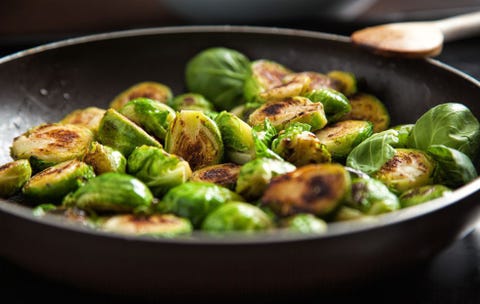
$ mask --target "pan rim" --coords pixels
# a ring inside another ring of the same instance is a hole
[[[67,230],[74,233],[84,233],[99,237],[104,237],[131,242],[141,242],[182,245],[224,245],[228,246],[243,245],[254,245],[302,241],[311,241],[345,236],[393,225],[417,218],[442,209],[456,203],[474,193],[480,189],[480,177],[455,190],[451,195],[439,198],[420,205],[377,216],[371,221],[354,221],[334,223],[329,223],[329,230],[323,234],[286,234],[275,232],[271,233],[257,232],[248,235],[242,234],[235,235],[229,234],[227,238],[210,236],[205,233],[199,233],[199,238],[186,238],[180,237],[170,238],[155,238],[144,236],[134,236],[111,233],[91,228],[85,225],[78,225],[65,220],[59,220],[57,216],[47,215],[40,217],[33,215],[30,207],[15,204],[8,200],[0,199],[0,211],[23,219],[28,221],[58,229]],[[176,26],[138,29],[108,32],[71,38],[44,44],[8,55],[0,59],[1,64],[46,51],[86,43],[131,37],[171,34],[208,33],[243,33],[248,34],[294,36],[347,43],[351,43],[349,37],[333,34],[300,29],[254,26],[209,25],[207,26]],[[423,60],[430,64],[463,78],[480,89],[480,82],[471,76],[453,67],[434,59],[428,58]]]

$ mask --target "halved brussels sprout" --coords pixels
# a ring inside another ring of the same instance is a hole
[[[370,121],[352,120],[346,120],[335,123],[315,132],[315,134],[321,143],[326,146],[326,147],[334,159],[343,161],[353,149],[355,147],[367,138],[373,134],[373,125]]]
[[[283,85],[282,79],[287,75],[294,72],[279,63],[269,60],[261,59],[251,62],[251,74],[246,78],[244,86],[244,95],[247,102],[263,102],[259,98],[260,94],[272,88]]]
[[[342,93],[347,96],[351,96],[357,92],[357,80],[354,74],[349,72],[337,70],[333,70],[329,72],[328,71],[327,76],[337,82],[337,86],[336,90],[340,91]]]
[[[227,188],[234,191],[236,184],[241,166],[233,163],[225,163],[223,164],[213,165],[202,168],[197,170],[193,172],[191,178],[190,176],[190,181],[201,182],[208,182],[216,184]]]
[[[159,148],[144,145],[136,148],[130,155],[128,159],[127,168],[128,173],[138,178],[147,185],[156,197],[161,197],[170,189],[188,180],[192,173],[188,162],[175,155],[170,154]]]
[[[300,214],[293,215],[282,220],[280,226],[289,230],[289,231],[301,233],[324,233],[327,231],[328,227],[327,223],[324,220],[317,217],[312,214],[308,213],[302,213]]]
[[[238,164],[243,164],[255,158],[255,150],[254,141],[252,135],[252,128],[245,122],[233,114],[225,111],[223,111],[214,119],[220,131],[223,142],[225,153],[229,160]]]
[[[452,193],[451,189],[443,185],[437,184],[433,185],[429,185],[413,188],[408,190],[404,192],[399,196],[400,203],[403,209],[404,208],[420,204]]]
[[[137,125],[121,114],[113,109],[108,109],[101,122],[97,135],[97,140],[102,144],[110,147],[121,152],[127,158],[130,154],[137,146],[146,145],[158,147],[162,147],[162,145],[154,138]]]
[[[75,159],[81,160],[87,151],[93,139],[93,134],[88,128],[76,125],[64,124],[45,124],[32,128],[20,136],[15,138],[11,147],[11,156],[15,159],[29,159],[31,166],[34,171],[40,171],[48,167],[68,160]]]
[[[127,89],[116,96],[110,103],[110,107],[116,110],[120,110],[128,101],[138,98],[142,97],[152,99],[158,102],[166,104],[171,100],[172,96],[172,92],[170,88],[164,84],[158,82],[150,81],[146,81],[144,82],[136,83]]]
[[[398,144],[396,144],[396,147],[401,148],[408,148],[408,142],[412,129],[413,131],[414,124],[402,124],[389,128],[398,132]]]
[[[173,188],[164,196],[158,207],[161,212],[168,213],[173,213],[179,216],[184,217],[189,219],[195,227],[200,227],[205,217],[215,209],[229,201],[243,201],[243,198],[234,192],[228,189],[212,183],[196,182],[186,182]]]
[[[86,163],[92,166],[97,176],[104,173],[109,172],[125,173],[126,169],[127,162],[125,157],[118,151],[110,147],[103,145],[98,142],[94,141],[91,145],[83,160]]]
[[[190,220],[170,214],[137,215],[130,214],[125,214],[121,215],[115,215],[102,220],[99,226],[100,229],[109,232],[131,235],[143,235],[159,237],[172,237],[190,234],[193,229]]]
[[[201,229],[210,232],[218,232],[237,231],[248,232],[262,230],[273,228],[273,224],[269,216],[262,210],[260,208],[248,203],[242,202],[235,202],[228,202],[218,207],[207,215],[202,224]]]
[[[372,178],[354,178],[352,181],[352,185],[351,194],[345,202],[346,205],[359,210],[366,214],[375,215],[390,212],[400,208],[400,204],[396,195],[389,191],[388,187],[380,181]]]
[[[271,101],[261,106],[252,113],[249,117],[248,123],[252,126],[255,126],[263,123],[267,118],[277,130],[283,130],[289,123],[300,122],[308,124],[312,127],[312,132],[322,128],[327,124],[327,120],[325,114],[323,106],[321,103],[314,103],[304,97],[299,96],[275,101]]]
[[[93,168],[85,163],[77,160],[70,160],[50,167],[32,176],[24,185],[21,192],[27,197],[36,203],[45,202],[60,203],[64,196],[80,187],[89,180],[95,177],[95,174]]]
[[[256,199],[261,196],[273,177],[289,172],[293,171],[297,168],[295,166],[285,161],[268,158],[256,158],[242,166],[237,180],[236,191],[238,193],[247,199]]]
[[[194,110],[201,111],[205,113],[215,111],[214,105],[203,96],[203,95],[195,93],[185,93],[180,95],[179,95],[174,98],[169,105],[176,111],[180,112],[182,110]]]
[[[351,110],[351,106],[349,100],[341,93],[332,89],[325,88],[312,91],[303,95],[313,102],[319,102],[323,104],[326,116],[329,123],[334,122],[338,120]]]
[[[258,108],[263,104],[260,103],[246,103],[237,106],[229,111],[231,113],[243,120],[247,122],[250,115]]]
[[[372,174],[372,176],[387,185],[390,190],[395,193],[400,193],[409,189],[433,183],[433,175],[436,165],[435,161],[425,152],[417,149],[411,149],[397,148],[395,152],[394,156],[388,161],[376,172]]]
[[[170,127],[165,140],[165,148],[167,152],[180,156],[190,163],[192,170],[196,170],[206,166],[220,163],[223,156],[224,148],[220,131],[215,122],[200,111],[184,110],[177,114]]]
[[[341,164],[316,164],[303,166],[292,172],[281,175],[273,178],[264,193],[261,199],[262,203],[268,206],[279,216],[288,216],[300,213],[311,213],[318,216],[326,216],[342,204],[344,200],[349,194],[351,186],[351,180],[349,174]]]
[[[304,95],[305,93],[309,91],[311,79],[307,75],[303,74],[299,74],[297,75],[293,75],[287,79],[289,80],[284,82],[282,78],[282,84],[265,90],[265,91],[259,93],[254,101],[263,103],[272,100],[284,99],[285,98]]]
[[[141,127],[150,134],[161,140],[165,138],[170,123],[175,117],[175,111],[167,105],[148,98],[136,98],[126,103],[118,112],[123,115]]]
[[[7,198],[12,196],[21,190],[22,186],[31,178],[32,170],[29,161],[24,159],[20,159],[0,166],[0,198]]]
[[[373,129],[375,133],[383,131],[387,129],[390,123],[390,116],[385,106],[378,98],[371,94],[359,92],[354,95],[349,97],[351,107],[351,111],[341,118],[341,120],[365,120],[369,121],[373,123],[374,127]]]
[[[95,133],[97,132],[100,122],[102,118],[106,111],[106,110],[96,107],[87,107],[87,108],[75,110],[64,117],[60,122],[62,124],[69,124],[78,125],[86,127]]]
[[[203,95],[210,101],[220,110],[229,110],[243,102],[243,89],[245,80],[250,74],[250,60],[244,55],[238,51],[226,48],[215,47],[204,50],[189,60],[186,66],[185,76],[186,80],[186,84],[189,91]]]
[[[278,137],[272,141],[272,151],[276,153],[288,162],[292,163],[296,166],[300,166],[312,163],[326,163],[331,162],[331,156],[326,146],[322,144],[315,134],[309,131],[311,129],[310,125],[301,123],[292,123],[285,129],[279,132]]]
[[[153,195],[147,186],[142,182],[136,178],[126,174],[109,172],[98,176],[90,180],[81,187],[66,196],[63,200],[62,204],[67,207],[76,207],[88,211],[127,212],[131,212],[135,209],[141,207],[149,207],[153,200]]]
[[[445,103],[436,106],[424,113],[416,122],[412,130],[409,140],[409,147],[416,148],[423,150],[427,150],[430,145],[443,145],[458,150],[471,158],[476,157],[480,144],[480,123],[470,110],[464,104],[454,103]]]
[[[312,71],[303,71],[305,72],[293,73],[287,75],[283,78],[283,82],[287,82],[291,81],[295,77],[302,76],[310,78],[310,82],[308,90],[310,92],[318,90],[327,89],[331,89],[337,91],[341,90],[342,84],[335,79],[331,78],[324,74]]]

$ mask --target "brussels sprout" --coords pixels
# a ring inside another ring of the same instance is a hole
[[[170,88],[162,83],[150,81],[146,81],[135,84],[130,87],[116,96],[110,103],[110,107],[118,111],[129,101],[137,98],[142,97],[152,99],[158,102],[166,104],[172,99],[172,93]]]
[[[110,172],[91,179],[84,185],[65,197],[62,204],[67,207],[76,207],[84,210],[91,211],[131,212],[136,208],[141,207],[146,207],[150,206],[153,200],[153,195],[147,186],[135,177],[126,174]]]
[[[238,164],[243,164],[255,158],[255,150],[254,141],[252,135],[252,128],[245,122],[233,114],[225,111],[223,111],[216,117],[215,121],[220,131],[223,142],[225,153],[229,160]]]
[[[239,165],[232,163],[225,163],[223,164],[213,165],[202,168],[193,172],[191,178],[190,176],[190,181],[201,182],[208,182],[216,184],[227,188],[231,190],[235,189],[236,184],[241,167]]]
[[[388,187],[378,180],[371,178],[363,179],[365,178],[354,178],[352,181],[352,185],[351,194],[346,201],[345,204],[351,207],[359,210],[366,214],[373,215],[390,212],[399,209],[400,207],[399,201],[396,195],[389,191]]]
[[[324,127],[327,123],[322,103],[314,103],[304,97],[295,97],[269,102],[256,109],[249,117],[248,121],[250,125],[255,126],[264,122],[265,119],[269,119],[272,125],[278,130],[284,129],[289,123],[298,122],[307,123],[312,127],[312,131],[315,131]]]
[[[187,218],[191,221],[194,227],[200,227],[205,217],[215,209],[229,201],[243,201],[243,198],[234,192],[226,188],[211,183],[197,182],[186,182],[169,190],[167,194],[163,198],[161,203],[159,203],[159,209],[165,213],[173,213],[179,216]]]
[[[106,111],[106,110],[95,107],[88,107],[84,109],[79,109],[72,112],[65,116],[60,122],[62,124],[68,124],[79,125],[85,127],[89,129],[93,132],[97,132],[100,122],[102,118]]]
[[[378,98],[373,95],[365,93],[359,92],[354,95],[349,97],[351,107],[351,111],[341,118],[341,120],[366,120],[372,122],[374,126],[373,129],[375,133],[383,131],[387,129],[390,123],[390,116],[385,106]]]
[[[11,156],[15,159],[29,159],[31,166],[34,171],[40,171],[48,167],[68,160],[75,159],[81,160],[87,151],[93,139],[93,134],[88,128],[76,125],[48,124],[43,124],[29,130],[22,135],[14,139],[11,149]]]
[[[312,163],[322,163],[331,162],[331,156],[326,146],[322,144],[318,138],[310,130],[310,125],[301,123],[292,123],[279,133],[277,138],[272,141],[272,151],[281,156],[282,158],[296,166],[300,166]]]
[[[207,49],[199,53],[187,62],[185,75],[187,87],[189,91],[203,95],[220,110],[229,110],[238,104],[243,102],[243,89],[245,80],[250,74],[250,60],[244,55],[238,51],[226,48],[217,47]]]
[[[136,177],[147,185],[156,197],[161,197],[170,189],[188,180],[192,173],[189,163],[175,155],[169,154],[162,149],[145,145],[136,148],[129,156],[127,164],[127,169],[128,173]]]
[[[396,144],[396,147],[403,148],[408,148],[408,140],[412,130],[413,130],[414,124],[403,124],[395,126],[390,128],[398,132],[398,144]]]
[[[402,208],[404,208],[420,204],[452,193],[451,189],[443,185],[437,184],[429,185],[413,188],[406,191],[402,193],[399,197],[400,203]]]
[[[409,139],[409,147],[425,150],[432,145],[444,145],[462,152],[471,158],[476,156],[480,142],[480,125],[477,119],[469,109],[464,105],[457,103],[443,103],[432,108],[422,115],[416,122]]]
[[[281,221],[281,227],[288,229],[290,231],[301,233],[325,233],[328,227],[325,221],[317,217],[312,214],[306,213],[297,214],[289,217]]]
[[[95,177],[95,174],[92,167],[83,162],[76,160],[69,160],[50,167],[32,176],[24,185],[21,192],[27,197],[37,203],[43,202],[60,203],[64,196],[73,191],[89,180]]]
[[[331,89],[337,91],[341,89],[342,85],[340,82],[332,78],[331,78],[324,74],[312,71],[305,71],[303,72],[295,73],[291,73],[285,76],[283,79],[284,82],[289,82],[295,77],[302,76],[310,78],[310,82],[308,90],[310,92],[325,89]]]
[[[17,193],[22,187],[31,177],[32,171],[29,161],[21,158],[20,160],[10,162],[1,166],[0,167],[0,198],[7,198]]]
[[[160,103],[154,100],[146,98],[136,98],[126,103],[118,112],[141,127],[150,134],[161,140],[165,138],[170,123],[175,117],[175,111],[165,104]]]
[[[434,175],[434,182],[445,185],[449,187],[456,188],[464,185],[477,177],[477,172],[470,158],[463,153],[455,149],[449,148],[443,145],[433,145],[428,147],[427,151],[432,158],[436,161],[437,165]]]
[[[103,145],[98,142],[94,141],[91,145],[89,150],[86,154],[83,160],[86,163],[92,166],[94,170],[96,175],[99,175],[108,172],[112,172],[125,173],[127,161],[123,154],[118,151],[111,148]]]
[[[170,127],[165,140],[165,149],[170,153],[180,156],[189,162],[192,170],[196,170],[206,166],[220,163],[222,159],[224,150],[221,134],[215,122],[209,118],[203,113],[199,111],[185,110],[179,112]]]
[[[436,163],[427,153],[417,149],[411,149],[397,148],[395,152],[394,156],[388,161],[376,172],[371,176],[378,179],[382,182],[394,193],[400,193],[409,189],[433,183],[433,174],[435,170]]]
[[[244,88],[244,95],[247,102],[263,102],[259,97],[260,94],[272,88],[283,85],[282,79],[293,71],[276,62],[269,60],[261,59],[251,62],[251,73],[245,81]]]
[[[260,202],[272,208],[275,213],[280,216],[288,216],[299,213],[311,213],[318,216],[326,216],[338,207],[348,195],[351,185],[351,180],[349,174],[341,164],[314,164],[301,167],[292,172],[281,175],[273,178],[264,192]]]
[[[187,110],[194,110],[201,111],[205,113],[216,111],[212,103],[206,99],[203,95],[194,93],[185,93],[175,97],[169,105],[176,111]]]
[[[285,161],[267,158],[256,158],[242,166],[237,180],[236,191],[238,193],[247,199],[256,199],[260,197],[273,177],[289,172],[293,171],[297,168],[295,166]]]
[[[367,215],[361,211],[357,209],[343,205],[336,211],[332,219],[332,221],[337,222],[343,221],[358,220],[370,220],[375,218],[375,217],[371,215]]]
[[[346,120],[335,123],[319,130],[315,133],[321,143],[326,146],[326,147],[334,159],[343,161],[355,147],[373,134],[373,125],[370,121],[350,120]]]
[[[137,146],[146,145],[158,147],[162,147],[160,143],[141,128],[120,113],[113,109],[109,109],[101,121],[97,136],[97,140],[102,144],[110,147],[122,153],[127,158],[130,154]]]
[[[250,115],[258,108],[263,104],[260,103],[246,103],[237,106],[229,111],[231,113],[243,120],[247,122]]]
[[[354,74],[349,72],[337,70],[334,70],[327,73],[327,76],[337,83],[337,88],[335,89],[339,91],[342,93],[347,96],[351,96],[357,92],[357,80]]]
[[[398,132],[391,129],[374,134],[359,144],[351,151],[346,160],[346,165],[352,168],[363,172],[367,174],[371,174],[377,171],[388,161],[394,157],[395,149],[399,143]]]
[[[227,202],[214,210],[208,214],[202,224],[201,229],[207,231],[214,232],[237,231],[248,232],[268,229],[273,228],[273,224],[269,216],[259,208],[248,203],[240,202]]]
[[[287,82],[282,80],[282,84],[268,89],[258,94],[255,101],[263,103],[272,100],[284,99],[285,98],[304,95],[305,93],[309,91],[311,81],[309,77],[303,74],[299,74],[291,76]]]
[[[105,231],[130,235],[143,235],[159,237],[172,237],[176,236],[187,235],[191,233],[193,229],[190,220],[170,214],[155,214],[146,216],[144,215],[122,214],[124,215],[115,215],[102,220],[99,228]]]
[[[338,120],[351,110],[351,106],[349,100],[341,93],[332,89],[327,88],[323,88],[308,93],[303,95],[313,102],[319,102],[323,104],[326,116],[329,123],[334,122]]]

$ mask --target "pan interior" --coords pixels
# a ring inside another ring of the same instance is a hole
[[[0,60],[0,122],[1,126],[0,141],[2,148],[0,152],[0,163],[11,161],[9,148],[14,138],[32,127],[45,122],[56,122],[73,110],[93,106],[105,108],[118,93],[135,83],[143,81],[157,81],[168,85],[176,95],[185,92],[184,71],[186,62],[201,50],[214,46],[222,46],[238,50],[252,59],[269,59],[279,62],[296,71],[312,71],[325,72],[336,69],[350,71],[358,77],[361,90],[375,94],[385,103],[392,117],[391,124],[414,123],[419,116],[436,104],[454,101],[467,105],[476,116],[480,118],[480,88],[478,82],[451,68],[433,60],[411,60],[379,57],[352,47],[347,38],[304,31],[245,27],[186,27],[142,30],[99,35],[66,41],[25,51]],[[459,196],[444,200],[441,204],[448,204],[469,194],[478,188],[476,183]],[[355,225],[341,227],[336,231],[351,231],[359,227]],[[2,202],[1,207],[6,212],[10,203]],[[409,212],[402,217],[414,216],[421,213]],[[380,219],[372,226],[388,223]],[[28,216],[26,212],[17,210],[19,215]],[[52,218],[38,220],[54,223]],[[395,219],[396,215],[389,215],[388,220]]]

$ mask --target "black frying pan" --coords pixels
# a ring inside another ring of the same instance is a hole
[[[199,294],[312,290],[329,290],[361,284],[423,263],[472,229],[480,213],[480,178],[456,191],[454,195],[383,216],[372,222],[334,223],[325,236],[287,236],[279,234],[262,234],[224,239],[199,234],[190,239],[174,239],[160,240],[143,237],[118,236],[89,229],[52,216],[35,218],[29,208],[0,199],[0,254],[20,265],[50,278],[104,292],[157,295],[190,293]],[[439,103],[457,101],[465,104],[480,118],[480,86],[477,81],[434,60],[405,60],[381,58],[352,47],[347,38],[304,31],[243,27],[181,27],[122,32],[75,39],[40,47],[0,59],[0,141],[2,145],[0,159],[3,163],[9,160],[8,149],[13,138],[30,127],[46,121],[57,121],[72,110],[93,105],[106,107],[116,94],[136,82],[154,80],[170,85],[176,95],[184,91],[184,68],[186,61],[199,51],[211,46],[223,46],[239,50],[252,59],[265,58],[274,60],[294,69],[324,71],[339,69],[354,72],[361,80],[362,90],[373,93],[386,103],[392,115],[392,124],[414,122],[426,110]]]

